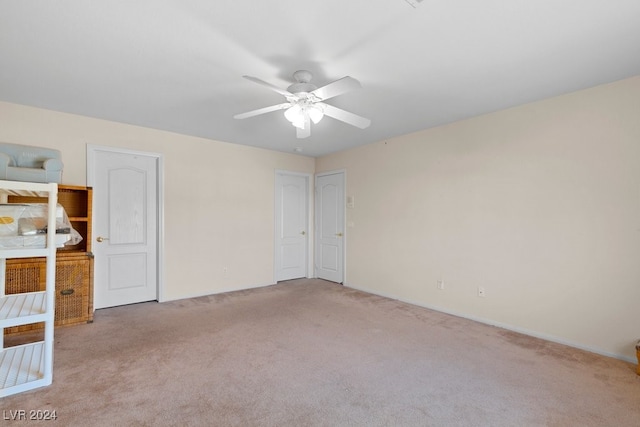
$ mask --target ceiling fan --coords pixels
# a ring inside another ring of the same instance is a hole
[[[295,71],[293,75],[296,82],[291,85],[285,90],[255,77],[245,75],[244,78],[266,87],[286,97],[286,102],[235,115],[234,119],[243,119],[279,110],[286,110],[284,114],[287,120],[291,122],[296,129],[297,138],[305,138],[310,136],[310,122],[317,124],[325,115],[362,129],[366,128],[371,124],[370,120],[323,102],[329,99],[355,89],[361,88],[360,83],[354,78],[347,76],[319,88],[310,82],[313,76],[311,72],[304,70]]]

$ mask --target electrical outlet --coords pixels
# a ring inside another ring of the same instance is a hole
[[[481,286],[479,287],[478,288],[478,296],[481,297],[485,297],[485,288]]]
[[[445,286],[444,280],[438,280],[437,283],[437,288],[441,290],[444,290]]]

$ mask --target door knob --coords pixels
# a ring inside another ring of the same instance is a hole
[[[301,233],[300,234],[304,236],[305,234],[306,236],[306,232],[305,231],[301,231]]]
[[[341,232],[337,233],[336,232],[336,236],[341,237],[343,236],[343,233]]]
[[[110,240],[109,239],[104,237],[99,236],[96,238],[97,242],[102,242],[106,240]]]

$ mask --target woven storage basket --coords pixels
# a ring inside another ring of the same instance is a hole
[[[93,259],[85,256],[60,256],[56,263],[55,325],[60,326],[91,322],[93,317],[93,308],[91,304],[91,287],[93,270],[92,265]],[[5,294],[10,294],[39,291],[45,289],[46,265],[43,259],[34,258],[32,259],[7,260]],[[11,334],[36,331],[43,328],[43,323],[35,323],[5,329],[5,334]]]
[[[5,294],[11,294],[42,291],[46,289],[46,264],[44,260],[22,259],[8,260],[5,276]],[[44,328],[44,323],[35,323],[11,327],[5,329],[5,334],[11,334],[39,330]]]
[[[88,322],[89,304],[90,260],[84,258],[79,259],[62,259],[57,262],[56,271],[56,295],[55,322],[56,326],[80,323],[84,323]]]

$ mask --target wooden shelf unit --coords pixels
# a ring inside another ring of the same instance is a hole
[[[63,206],[71,225],[83,238],[77,245],[68,245],[57,249],[55,293],[55,327],[93,322],[93,255],[91,251],[92,228],[92,189],[87,187],[58,184],[58,203]],[[43,258],[8,259],[6,271],[6,294],[14,294],[41,291],[45,289],[45,263]],[[16,326],[5,329],[5,335],[32,332],[43,329],[42,322]],[[33,195],[10,195],[7,200],[10,203],[46,203],[46,199]]]
[[[58,189],[58,203],[63,206],[71,224],[74,229],[79,232],[82,237],[82,241],[76,245],[67,245],[63,248],[58,248],[57,257],[71,255],[76,256],[80,253],[91,253],[91,243],[92,231],[91,227],[92,215],[92,189],[87,187],[59,184]],[[46,199],[41,197],[33,196],[10,195],[8,198],[8,203],[46,203]]]

